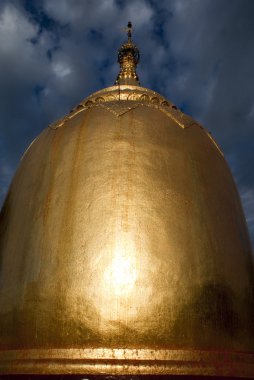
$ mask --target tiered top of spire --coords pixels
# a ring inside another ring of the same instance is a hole
[[[129,21],[126,29],[128,38],[126,42],[122,45],[118,51],[118,61],[120,65],[120,71],[117,77],[115,84],[123,84],[140,85],[138,76],[136,72],[136,67],[139,62],[140,56],[139,50],[136,45],[133,44],[132,39],[132,23]]]

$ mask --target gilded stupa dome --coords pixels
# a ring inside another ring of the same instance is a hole
[[[0,374],[14,374],[151,375],[177,375],[243,377],[254,377],[254,281],[251,248],[245,220],[236,186],[222,152],[210,134],[192,118],[182,113],[176,106],[159,94],[139,85],[136,68],[140,55],[131,38],[131,25],[128,25],[128,40],[119,51],[120,72],[115,85],[97,92],[82,101],[68,115],[52,124],[37,137],[24,154],[9,191],[1,213],[0,256]]]

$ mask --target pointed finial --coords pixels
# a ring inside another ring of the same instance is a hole
[[[139,80],[136,71],[136,67],[139,62],[140,55],[137,46],[133,44],[132,39],[132,24],[129,20],[126,30],[128,39],[126,43],[124,43],[118,51],[118,62],[120,65],[120,71],[117,77],[115,84],[122,84],[139,85]]]

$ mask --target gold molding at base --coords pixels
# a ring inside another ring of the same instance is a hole
[[[119,375],[187,375],[254,378],[254,353],[214,351],[178,350],[132,349],[106,349],[99,348],[95,349],[50,349],[14,350],[0,351],[0,374],[42,374],[46,375],[55,374]]]

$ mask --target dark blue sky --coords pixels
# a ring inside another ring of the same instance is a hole
[[[66,113],[82,99],[98,89],[113,84],[117,74],[116,51],[126,37],[123,30],[129,19],[134,23],[134,40],[141,50],[141,61],[137,71],[142,85],[155,90],[167,97],[185,112],[193,116],[211,132],[221,147],[231,168],[241,196],[251,237],[254,243],[254,21],[254,0],[249,0],[108,0],[0,0],[0,202],[2,202],[21,156],[27,146],[47,125]]]

